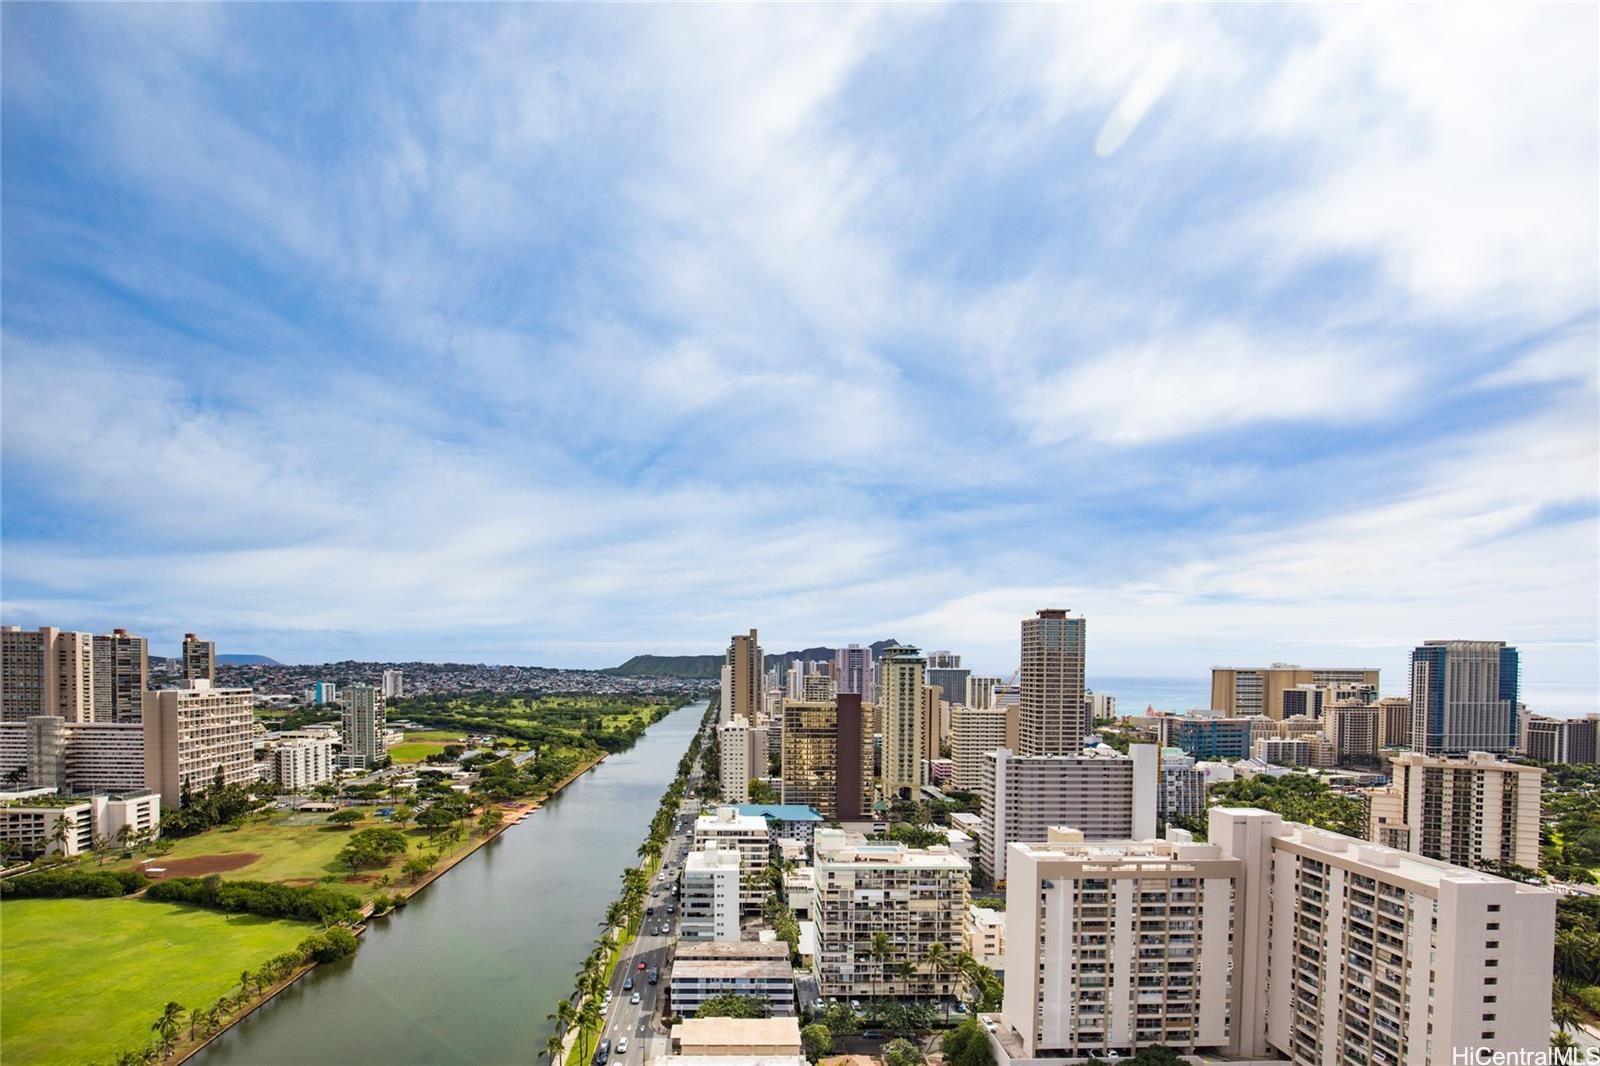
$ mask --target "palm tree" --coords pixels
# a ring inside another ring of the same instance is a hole
[[[936,984],[942,975],[952,970],[952,960],[950,950],[941,942],[936,942],[928,946],[924,956],[924,961],[933,975]],[[944,1018],[947,1023],[949,1019],[949,1001],[947,997],[940,996],[941,1000],[944,1006]]]
[[[959,976],[960,982],[968,988],[976,988],[979,982],[979,976],[977,972],[978,964],[974,956],[963,950],[954,953],[949,964],[954,972]],[[974,993],[970,1005],[975,1011],[979,1001],[978,995]]]
[[[582,1044],[582,1058],[589,1058],[589,1037],[591,1033],[597,1033],[602,1027],[604,1020],[598,997],[592,995],[587,997],[579,1013],[580,1029],[580,1036]]]
[[[1578,1012],[1569,1000],[1562,998],[1554,1006],[1552,1012],[1552,1019],[1561,1034],[1567,1034],[1572,1027],[1578,1024],[1581,1020]]]
[[[240,973],[239,982],[242,991],[241,998],[241,1002],[249,997],[251,993],[251,987],[255,976],[249,970],[245,970]]]
[[[151,1030],[157,1033],[163,1057],[169,1053],[178,1036],[180,1021],[185,1009],[175,1001],[167,1001],[162,1014],[152,1023]]]
[[[65,845],[68,835],[68,821],[66,815],[63,813],[58,815],[49,838],[61,854],[65,855]]]
[[[556,1066],[559,1061],[565,1043],[563,1035],[559,1033],[553,1033],[547,1040],[546,1047],[552,1066]]]
[[[879,997],[878,986],[885,969],[882,965],[891,955],[892,949],[888,935],[883,930],[874,934],[868,955],[881,965],[874,971],[874,994],[875,998]]]

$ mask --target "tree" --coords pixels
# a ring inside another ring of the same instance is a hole
[[[724,993],[707,998],[696,1011],[695,1018],[725,1017],[730,1018],[763,1018],[767,1016],[767,1006],[764,1001],[756,997],[731,993]]]
[[[800,1031],[805,1057],[814,1064],[831,1052],[833,1045],[832,1035],[827,1025],[819,1023],[812,1023]]]
[[[499,809],[492,805],[485,808],[479,817],[477,825],[479,832],[486,835],[492,832],[502,824],[503,818]]]
[[[879,964],[874,973],[874,997],[879,995],[879,983],[886,968],[883,964],[892,955],[892,948],[889,938],[885,932],[880,931],[874,934],[869,951],[869,956]]]
[[[168,1055],[179,1034],[179,1028],[184,1011],[183,1006],[175,1001],[168,1001],[165,1006],[161,1015],[152,1023],[151,1028],[158,1036],[162,1056]]]
[[[944,974],[953,972],[954,966],[952,955],[948,947],[939,941],[928,946],[924,954],[924,960],[934,978],[935,986]],[[941,995],[940,999],[944,1009],[944,1018],[947,1023],[949,1019],[949,998]]]
[[[777,793],[770,781],[759,778],[749,780],[748,786],[749,800],[751,804],[773,804],[778,802]]]
[[[120,850],[127,850],[132,832],[132,827],[125,823],[119,827],[115,836],[116,842]]]
[[[398,804],[391,812],[391,821],[397,826],[403,829],[411,820],[415,813],[413,808],[405,804]]]
[[[328,819],[329,824],[340,826],[351,826],[363,820],[365,816],[364,812],[357,808],[345,808],[331,814]]]
[[[994,1060],[985,1031],[975,1018],[968,1018],[945,1034],[941,1041],[941,1047],[947,1066],[994,1066]]]
[[[547,1038],[546,1047],[546,1052],[553,1066],[558,1063],[565,1044],[564,1034],[560,1033],[553,1033]]]
[[[59,813],[55,821],[49,839],[59,853],[64,855],[69,823],[65,813]]]
[[[917,1045],[903,1038],[898,1038],[883,1046],[881,1053],[886,1066],[920,1066],[924,1061],[924,1057]]]

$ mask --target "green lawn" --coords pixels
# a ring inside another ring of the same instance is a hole
[[[199,876],[211,871],[182,862],[245,855],[257,856],[245,865],[217,870],[223,878],[307,883],[333,877],[331,885],[369,899],[384,888],[377,881],[386,873],[397,882],[404,880],[399,870],[407,857],[431,849],[425,831],[413,827],[404,831],[412,844],[408,855],[395,857],[387,868],[362,870],[362,881],[349,881],[350,870],[335,859],[354,830],[391,825],[387,820],[370,816],[350,829],[328,826],[326,815],[276,812],[263,822],[252,822],[237,830],[218,828],[177,840],[168,855],[152,858],[148,865],[173,869],[177,873]],[[467,845],[469,838],[465,838],[445,851],[447,856]],[[118,863],[124,866],[139,866],[132,863]]]
[[[0,956],[0,1060],[9,1063],[81,1063],[115,1059],[120,1052],[144,1045],[152,1036],[150,1024],[169,999],[188,1006],[208,1007],[237,983],[238,974],[292,948],[315,929],[312,925],[132,899],[25,899],[0,904]]]

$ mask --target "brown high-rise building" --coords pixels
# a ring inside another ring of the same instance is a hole
[[[137,722],[141,720],[143,692],[148,688],[148,648],[146,638],[129,634],[127,630],[119,628],[108,635],[95,635],[94,652],[95,719],[100,721]]]
[[[1254,668],[1213,668],[1210,709],[1224,712],[1228,716],[1265,715],[1275,720],[1285,719],[1285,695],[1302,686],[1336,689],[1347,686],[1361,686],[1375,693],[1379,682],[1379,670],[1363,668],[1305,668],[1289,664],[1275,663],[1268,667]]]
[[[198,680],[215,681],[216,656],[215,642],[202,640],[195,634],[189,633],[184,636],[182,653],[184,676],[185,680]]]
[[[734,635],[725,655],[731,698],[723,702],[728,709],[730,719],[742,716],[753,724],[758,718],[763,706],[763,656],[756,629],[751,629],[748,635]]]
[[[809,805],[829,820],[856,821],[863,819],[870,808],[873,752],[870,708],[864,706],[860,694],[844,693],[829,701],[784,700],[782,712],[782,803]]]
[[[924,733],[925,709],[925,659],[917,647],[886,647],[879,660],[880,692],[878,707],[883,737],[882,779],[885,798],[901,797],[915,799],[923,783],[928,740]]]
[[[63,632],[51,627],[42,627],[35,631],[24,631],[14,625],[0,628],[0,721],[22,721],[39,716],[55,716],[74,722],[95,721],[94,647],[89,633]]]
[[[1083,742],[1090,729],[1085,680],[1085,651],[1086,619],[1070,617],[1066,609],[1039,609],[1035,618],[1023,620],[1021,627],[1021,755],[1076,754],[1082,751]]]

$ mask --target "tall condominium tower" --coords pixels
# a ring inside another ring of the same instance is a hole
[[[216,689],[205,679],[189,679],[179,688],[144,692],[142,717],[146,787],[161,793],[163,807],[176,808],[183,804],[185,793],[198,793],[212,786],[219,773],[224,784],[248,783],[257,779],[253,753],[253,696],[250,689]]]
[[[342,693],[341,746],[340,764],[346,768],[372,768],[386,756],[386,725],[384,703],[380,690],[369,684],[357,684],[346,686]]]
[[[146,638],[128,633],[127,629],[117,628],[109,635],[95,636],[96,662],[97,721],[136,722],[141,721],[143,692],[148,688],[148,644]],[[97,704],[101,692],[108,694],[109,703],[104,710]],[[104,683],[100,678],[101,662],[106,662],[109,673]]]
[[[385,699],[393,699],[404,698],[404,682],[403,671],[396,669],[387,669],[382,672],[382,694]]]
[[[725,656],[729,696],[725,701],[729,718],[742,716],[754,723],[763,707],[763,656],[756,629],[751,629],[747,635],[734,635]]]
[[[1515,750],[1519,735],[1517,715],[1519,660],[1517,649],[1497,641],[1432,640],[1413,650],[1411,658],[1412,749],[1425,754],[1465,754],[1476,751],[1504,754]]]
[[[784,701],[782,711],[782,803],[809,805],[829,820],[858,821],[870,810],[873,756],[870,708],[864,708],[859,694],[844,694],[826,700]]]
[[[182,652],[184,678],[189,680],[202,679],[215,682],[216,654],[215,642],[202,640],[195,633],[186,633],[183,641]]]
[[[868,700],[873,667],[873,658],[871,649],[858,644],[851,644],[836,650],[834,675],[837,681],[837,691],[842,694],[857,694]]]
[[[1069,617],[1066,609],[1040,609],[1035,618],[1022,620],[1021,711],[1021,755],[1078,754],[1090,729],[1085,691],[1085,619]]]
[[[0,628],[0,721],[23,721],[40,715],[61,717],[73,722],[95,721],[94,651],[92,635],[43,627],[35,631],[24,631],[14,625]]]
[[[882,718],[883,746],[883,784],[886,797],[902,796],[914,799],[922,784],[923,761],[926,757],[926,738],[924,734],[924,709],[925,659],[916,647],[898,646],[885,649],[879,661],[882,670],[879,709]]]

